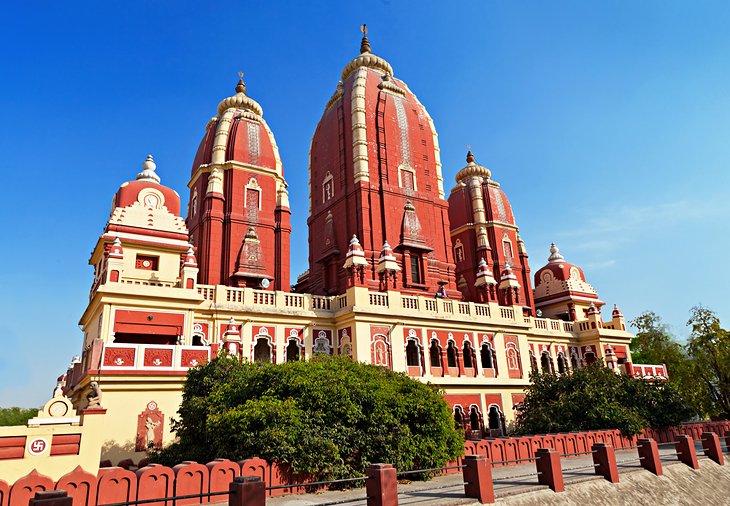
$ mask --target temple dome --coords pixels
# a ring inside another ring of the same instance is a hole
[[[263,108],[246,94],[246,86],[241,78],[235,89],[235,94],[222,100],[217,107],[217,115],[208,122],[205,134],[197,151],[192,168],[193,176],[200,166],[214,163],[219,164],[233,162],[276,171],[278,175],[283,175],[279,152],[272,132],[263,118]]]
[[[112,211],[116,208],[124,208],[138,203],[147,207],[160,208],[164,206],[166,210],[176,216],[180,216],[180,197],[176,191],[160,183],[160,178],[156,171],[156,165],[153,159],[152,155],[148,155],[142,166],[142,170],[134,180],[123,183],[115,195]]]
[[[535,285],[535,300],[547,297],[554,297],[567,294],[578,294],[587,298],[598,299],[597,291],[586,280],[584,272],[580,267],[565,260],[555,243],[551,243],[550,254],[548,258],[548,263],[536,272],[534,277]]]
[[[469,150],[466,157],[467,165],[458,172],[455,177],[456,182],[458,183],[471,177],[481,177],[488,180],[491,176],[491,171],[487,168],[480,165],[475,162],[475,158],[471,151]]]

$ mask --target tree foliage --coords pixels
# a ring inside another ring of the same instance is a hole
[[[533,434],[604,429],[618,429],[625,435],[635,435],[647,427],[659,428],[676,425],[688,417],[690,413],[676,387],[671,382],[652,382],[617,373],[598,363],[561,375],[550,373],[533,373],[524,401],[517,407],[516,420],[516,432],[520,434]]]
[[[688,342],[684,345],[678,342],[658,315],[652,312],[645,312],[630,322],[637,330],[636,337],[632,343],[632,358],[635,363],[663,363],[667,365],[670,380],[677,388],[690,407],[693,415],[730,418],[730,333],[721,327],[720,321],[712,310],[700,306],[692,308],[688,324],[692,330]]]
[[[463,434],[455,429],[451,411],[437,388],[379,367],[357,363],[345,358],[329,357],[277,365],[243,362],[223,356],[190,371],[184,389],[178,420],[172,423],[179,441],[152,456],[153,460],[170,465],[186,460],[206,462],[218,457],[239,460],[253,456],[289,464],[295,472],[303,472],[329,479],[361,475],[367,466],[375,462],[388,462],[400,469],[440,467],[463,453]]]
[[[8,426],[25,425],[29,419],[35,417],[38,413],[38,408],[31,408],[10,407],[6,408],[0,408],[0,426]]]
[[[708,413],[725,419],[730,418],[730,332],[721,327],[719,318],[710,309],[698,306],[691,309],[691,316],[688,323],[692,330],[687,346],[690,357],[695,361],[696,381],[704,386],[706,394],[706,409]]]

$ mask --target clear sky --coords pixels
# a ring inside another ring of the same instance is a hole
[[[261,104],[280,148],[293,211],[292,279],[306,268],[307,154],[311,135],[344,65],[359,52],[360,23],[368,23],[373,52],[387,59],[430,112],[439,134],[446,189],[463,164],[467,143],[509,196],[535,272],[546,261],[550,241],[556,241],[567,260],[580,265],[609,307],[617,302],[629,319],[648,309],[657,311],[683,337],[690,307],[700,302],[711,307],[730,325],[727,295],[730,199],[730,3],[723,1],[525,1],[239,2],[6,2],[0,28],[0,169],[4,179],[0,244],[0,405],[39,405],[51,394],[55,379],[79,351],[82,337],[77,325],[87,301],[93,273],[86,261],[108,217],[112,196],[120,184],[135,177],[148,152],[154,154],[163,183],[176,189],[187,203],[186,185],[195,151],[219,100],[233,93],[238,70],[244,70],[249,94]]]

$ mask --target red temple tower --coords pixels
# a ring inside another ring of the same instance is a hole
[[[262,288],[290,291],[289,274],[290,213],[287,190],[277,146],[273,135],[264,119],[261,105],[246,95],[246,86],[241,78],[236,87],[236,94],[221,101],[218,107],[218,114],[208,122],[205,135],[196,154],[189,183],[190,197],[187,221],[192,243],[198,248],[201,283]]]
[[[364,268],[360,283],[374,290],[395,289],[408,293],[435,293],[442,285],[446,293],[457,294],[449,230],[448,204],[444,199],[439,150],[436,131],[428,113],[404,82],[394,77],[391,64],[372,53],[364,25],[361,54],[345,66],[335,92],[329,100],[311,141],[310,164],[309,271],[299,278],[297,291],[319,294],[337,294],[345,291],[349,279],[344,266],[351,239],[356,236],[368,265]]]
[[[490,170],[476,163],[470,150],[466,157],[467,165],[456,174],[456,184],[449,197],[449,214],[456,266],[457,285],[466,300],[477,302],[497,301],[501,304],[511,305],[516,304],[529,308],[530,313],[534,315],[534,304],[527,253],[519,232],[509,201],[498,183],[492,180]]]

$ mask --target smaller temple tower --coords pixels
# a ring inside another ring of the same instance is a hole
[[[198,249],[201,283],[290,291],[290,210],[283,170],[274,136],[263,117],[263,110],[258,103],[246,95],[246,86],[241,78],[236,86],[234,95],[221,101],[218,106],[217,115],[208,122],[205,135],[200,145],[193,164],[190,182],[190,199],[187,220],[192,242]]]
[[[484,303],[494,301],[504,305],[522,305],[528,313],[534,313],[528,256],[508,200],[499,184],[491,179],[491,171],[485,167],[476,163],[474,155],[469,150],[466,159],[467,165],[458,172],[455,178],[457,183],[449,197],[449,217],[456,269],[457,285],[465,300]]]

